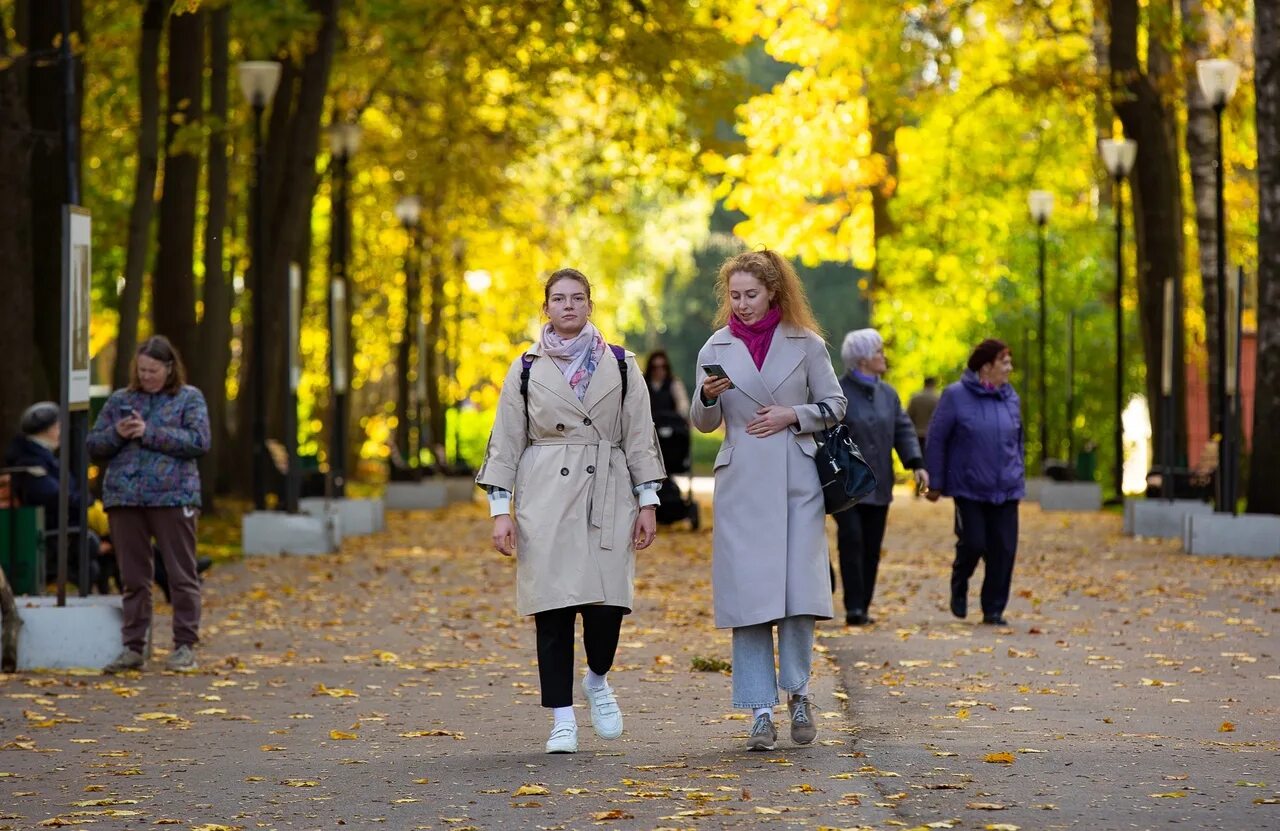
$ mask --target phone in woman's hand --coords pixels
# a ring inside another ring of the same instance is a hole
[[[730,386],[731,390],[735,386],[721,365],[713,363],[702,365],[702,368],[707,375],[716,378],[723,378],[730,381]]]

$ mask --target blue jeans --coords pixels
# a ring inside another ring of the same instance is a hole
[[[733,706],[739,708],[773,707],[779,704],[778,687],[791,692],[803,687],[810,678],[816,617],[808,615],[783,618],[774,622],[734,628],[732,632],[732,658]],[[773,631],[775,623],[778,631],[778,673],[775,674],[775,660]]]

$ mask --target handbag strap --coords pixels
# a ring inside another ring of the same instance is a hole
[[[820,401],[815,404],[819,409],[822,415],[824,428],[829,428],[828,421],[839,423],[839,420],[835,418],[833,411],[830,408],[825,402]]]

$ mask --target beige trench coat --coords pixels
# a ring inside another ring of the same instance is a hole
[[[665,470],[652,420],[647,385],[632,353],[627,352],[628,384],[625,404],[621,399],[621,373],[612,352],[607,350],[591,379],[581,403],[551,358],[544,357],[539,343],[526,353],[533,358],[528,388],[528,432],[520,389],[521,359],[514,360],[504,381],[485,460],[476,478],[477,485],[499,487],[512,493],[517,534],[517,610],[522,615],[585,604],[605,604],[632,609],[634,560],[632,532],[639,508],[632,486],[665,478]]]
[[[815,333],[783,323],[776,330],[764,364],[758,371],[745,344],[724,327],[713,334],[699,353],[690,419],[699,430],[708,433],[725,424],[725,438],[714,463],[713,589],[716,627],[727,628],[753,625],[798,615],[832,618],[833,611],[824,503],[813,457],[817,446],[812,434],[823,426],[817,402],[826,402],[837,420],[843,417],[847,405],[823,340]],[[749,435],[745,429],[759,408],[775,404],[793,405],[800,423],[763,439]],[[709,407],[702,403],[703,364],[721,363],[735,385]]]

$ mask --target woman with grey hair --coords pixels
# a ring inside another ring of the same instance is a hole
[[[895,449],[903,466],[913,471],[918,489],[928,489],[928,477],[914,427],[902,406],[898,393],[880,379],[887,369],[882,338],[876,330],[868,328],[849,332],[842,343],[841,354],[847,370],[839,382],[849,403],[844,418],[852,438],[875,473],[878,484],[876,491],[854,507],[836,514],[840,568],[847,625],[860,626],[874,622],[868,615],[873,595],[894,480],[891,454]]]

